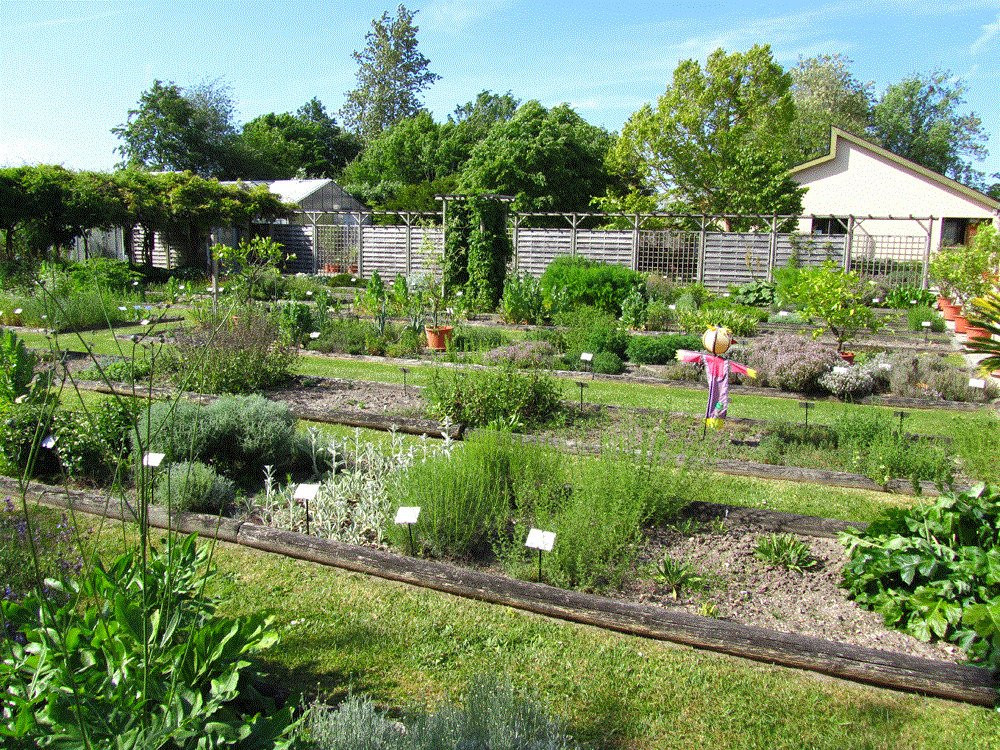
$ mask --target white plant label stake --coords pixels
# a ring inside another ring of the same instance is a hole
[[[845,366],[834,366],[832,370],[833,373],[839,375],[846,374],[849,372],[849,368]]]
[[[305,502],[306,526],[306,534],[310,535],[310,521],[309,502],[314,499],[319,490],[320,484],[314,484],[302,483],[297,485],[293,493],[293,500],[300,500]]]
[[[420,506],[402,506],[397,511],[394,521],[397,525],[404,525],[407,527],[410,545],[411,556],[415,555],[415,549],[412,531],[412,526],[417,522],[421,510]]]
[[[527,548],[538,550],[538,581],[541,582],[542,578],[542,551],[549,552],[553,549],[556,535],[555,532],[546,531],[534,528],[530,528],[525,544]]]
[[[967,385],[971,388],[982,389],[986,389],[986,383],[985,379],[975,378],[970,378]]]
[[[159,467],[165,457],[165,453],[146,452],[143,457],[142,462],[142,466],[153,468]]]
[[[592,364],[594,356],[593,352],[581,352],[580,359],[585,365],[589,365],[592,376],[592,378],[594,377],[593,364]]]

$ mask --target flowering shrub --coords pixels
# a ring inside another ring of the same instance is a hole
[[[786,390],[809,393],[820,390],[819,379],[834,366],[844,362],[833,348],[794,334],[778,334],[761,338],[750,343],[747,363],[758,371],[757,383]]]
[[[59,579],[79,572],[82,564],[78,554],[72,551],[72,534],[65,516],[46,510],[32,510],[29,538],[29,524],[22,509],[17,506],[10,497],[6,497],[0,505],[0,600],[11,601],[21,600],[36,583],[35,570],[29,539],[34,540],[42,579],[49,578]],[[4,634],[0,630],[0,640]]]
[[[506,346],[494,349],[484,354],[484,361],[488,364],[497,365],[510,364],[518,368],[531,369],[548,367],[552,365],[556,352],[555,348],[549,341],[531,340],[525,340]]]
[[[842,372],[827,372],[819,378],[819,385],[832,394],[845,401],[850,401],[870,395],[877,391],[878,381],[872,367],[867,364],[848,367]]]

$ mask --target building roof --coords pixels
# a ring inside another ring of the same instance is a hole
[[[277,195],[283,202],[295,204],[299,204],[308,197],[334,181],[328,178],[318,178],[314,179],[257,180],[227,181],[222,184],[235,185],[239,183],[250,186],[264,185],[273,193]]]
[[[921,176],[959,193],[995,211],[1000,211],[1000,202],[977,190],[925,167],[911,160],[901,156],[845,130],[832,126],[831,131],[830,152],[825,155],[791,168],[788,173],[793,176],[811,168],[836,159],[839,139],[843,139],[863,149],[892,162],[904,170]]]

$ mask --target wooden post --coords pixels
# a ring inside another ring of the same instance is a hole
[[[699,240],[699,245],[696,263],[696,277],[695,281],[702,284],[704,277],[704,261],[707,237],[706,220],[704,213],[701,217]]]
[[[512,248],[513,254],[513,269],[516,273],[519,269],[519,254],[518,239],[520,224],[520,214],[516,213],[512,216],[513,226]]]
[[[357,278],[362,279],[364,271],[363,264],[363,215],[360,210],[357,215],[358,236],[358,249],[357,272]]]
[[[848,228],[846,237],[844,242],[843,255],[843,268],[846,273],[851,270],[851,257],[853,249],[853,236],[856,229],[856,224],[855,217],[852,215],[848,217]]]
[[[574,257],[577,255],[577,227],[578,221],[577,214],[573,213],[571,216],[571,256]]]
[[[776,262],[777,242],[777,214],[774,214],[771,219],[770,226],[770,235],[769,242],[768,263],[766,277],[768,282],[773,281],[773,273]]]
[[[632,256],[631,270],[638,271],[639,237],[640,239],[640,217],[637,212],[633,218]]]
[[[927,236],[923,256],[923,261],[921,285],[921,289],[926,290],[929,286],[929,265],[933,236],[935,219],[932,215],[929,219],[927,230]]]
[[[317,220],[317,214],[309,214],[312,228],[311,246],[313,258],[313,274],[319,274],[319,244]]]
[[[406,226],[405,235],[405,267],[404,276],[409,276],[411,271],[412,259],[412,222],[413,218],[411,212],[405,212],[402,216]]]

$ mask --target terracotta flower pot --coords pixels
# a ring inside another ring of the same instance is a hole
[[[967,327],[966,334],[969,340],[991,340],[991,334],[989,330],[971,325]]]
[[[453,326],[425,326],[425,331],[428,343],[428,349],[436,351],[445,351],[447,348],[447,342],[451,339],[453,332]]]
[[[961,315],[957,314],[954,319],[955,325],[955,333],[960,334],[965,334],[968,329],[968,319]]]
[[[839,354],[841,358],[845,361],[850,364],[854,363],[855,356],[855,352],[851,351],[840,351]]]
[[[937,300],[937,308],[942,311],[943,311],[946,305],[950,305],[951,301],[946,297],[938,295]]]
[[[954,321],[960,308],[946,301],[941,308],[942,314],[946,321]]]

